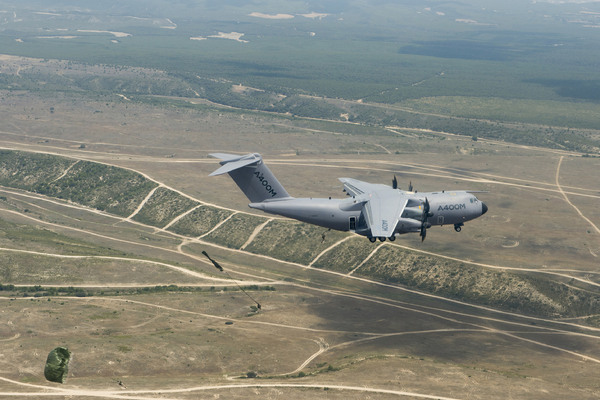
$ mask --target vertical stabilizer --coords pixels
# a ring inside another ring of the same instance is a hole
[[[228,173],[252,203],[256,203],[271,199],[290,198],[290,196],[287,192],[264,163],[260,154],[255,153],[242,156],[238,155],[219,153],[214,153],[209,155],[211,156],[220,159],[222,167],[210,174],[212,176]]]

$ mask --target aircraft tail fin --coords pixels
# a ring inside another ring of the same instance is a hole
[[[252,203],[256,203],[272,199],[288,198],[291,197],[264,163],[260,154],[256,153],[244,155],[237,155],[222,153],[214,153],[209,155],[221,160],[221,167],[209,175],[214,176],[228,173]]]

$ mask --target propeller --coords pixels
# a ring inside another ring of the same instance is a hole
[[[423,207],[423,211],[421,219],[421,225],[420,234],[422,241],[424,241],[426,237],[426,232],[429,224],[428,224],[427,220],[428,218],[433,216],[433,213],[430,212],[430,204],[427,198],[425,198],[425,201]]]
[[[392,184],[393,189],[398,189],[398,182],[396,177],[394,174],[394,178]]]
[[[413,190],[413,188],[412,181],[410,181],[408,189],[409,192],[412,192]]]

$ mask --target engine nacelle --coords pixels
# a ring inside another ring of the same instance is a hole
[[[421,228],[421,222],[414,219],[408,218],[400,218],[400,219],[396,227],[395,231],[401,234],[403,233],[416,232],[420,232]]]
[[[423,210],[421,208],[417,207],[406,207],[403,212],[401,217],[403,218],[407,218],[417,220],[421,220],[423,214]]]

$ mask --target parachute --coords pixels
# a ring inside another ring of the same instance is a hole
[[[70,360],[71,354],[67,348],[63,347],[57,347],[49,353],[47,359],[44,371],[45,378],[49,381],[54,382],[60,383],[64,383],[66,379],[68,372],[68,365]]]

